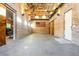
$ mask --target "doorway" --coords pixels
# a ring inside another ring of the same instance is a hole
[[[50,22],[50,26],[49,33],[52,35],[54,35],[54,20]]]
[[[16,37],[15,38],[16,34],[16,20],[15,22],[16,18],[16,11],[11,7],[7,4],[0,4],[0,46],[1,46],[7,43],[7,41],[11,39],[14,40]]]
[[[16,34],[16,20],[15,22],[16,18],[16,12],[13,8],[6,4],[6,41],[15,40],[16,36],[15,38]]]
[[[7,41],[13,39],[13,12],[11,11],[7,8],[6,9],[6,39]]]
[[[64,38],[71,41],[72,41],[72,9],[68,10],[65,14],[65,25]]]

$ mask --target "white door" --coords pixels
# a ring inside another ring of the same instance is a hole
[[[72,40],[72,10],[69,10],[69,11],[65,13],[65,34],[64,32],[65,36],[65,39],[70,40]]]

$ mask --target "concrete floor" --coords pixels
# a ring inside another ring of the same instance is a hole
[[[4,46],[0,47],[0,55],[3,56],[79,56],[79,46],[75,44],[72,43],[72,42],[59,38],[54,37],[47,34],[43,35],[44,34],[33,34],[31,35],[30,35],[22,39],[18,40],[11,40]]]

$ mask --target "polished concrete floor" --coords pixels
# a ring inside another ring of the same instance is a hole
[[[5,45],[0,47],[0,55],[3,56],[79,56],[79,46],[75,44],[70,41],[65,40],[61,38],[54,37],[50,35],[46,34],[45,35],[43,34],[32,34],[22,39],[18,40],[11,40]]]

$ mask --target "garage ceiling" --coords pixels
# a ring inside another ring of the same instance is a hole
[[[23,3],[21,4],[20,5],[22,14],[28,15],[31,19],[49,19],[49,17],[53,14],[55,10],[60,4],[61,3]]]

